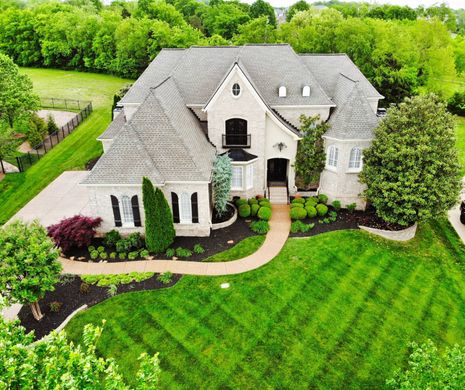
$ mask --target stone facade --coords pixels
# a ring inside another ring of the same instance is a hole
[[[129,234],[133,232],[139,232],[144,233],[145,218],[142,200],[142,186],[114,186],[100,187],[95,186],[89,187],[90,197],[90,207],[94,215],[101,217],[103,221],[98,230],[100,234],[116,228],[111,201],[111,195],[116,196],[120,201],[124,195],[130,198],[135,195],[138,196],[141,219],[141,227],[118,227],[117,229],[123,234]],[[192,193],[197,192],[198,196],[198,201],[199,223],[178,223],[174,224],[177,235],[184,236],[209,236],[211,225],[211,210],[208,183],[202,183],[194,182],[192,183],[167,183],[159,187],[164,194],[171,208],[172,207],[171,196],[171,192],[175,192],[180,199],[182,193],[187,193],[189,197]]]

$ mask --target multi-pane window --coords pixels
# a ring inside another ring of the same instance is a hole
[[[328,152],[327,165],[330,167],[337,167],[338,161],[338,156],[339,152],[337,147],[333,145],[328,148]]]
[[[240,166],[233,166],[232,169],[232,189],[237,190],[242,190],[243,188],[243,168]]]
[[[122,196],[121,200],[122,214],[122,220],[123,226],[134,226],[134,219],[131,201],[129,197],[127,196]]]
[[[349,163],[349,169],[359,169],[361,168],[362,156],[362,152],[360,148],[356,147],[355,147],[351,149]]]
[[[181,194],[180,201],[180,222],[183,223],[192,223],[192,215],[191,196],[185,192]]]
[[[246,188],[248,189],[253,188],[253,180],[254,170],[254,166],[255,165],[251,164],[246,167]]]
[[[235,83],[232,88],[232,92],[235,97],[236,95],[236,97],[240,95],[240,90],[241,92],[240,85],[237,83]]]

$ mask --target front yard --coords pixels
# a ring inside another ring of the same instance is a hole
[[[233,276],[211,277],[184,276],[175,286],[164,290],[128,293],[114,297],[78,315],[66,328],[70,339],[78,342],[84,325],[88,323],[100,324],[103,318],[108,320],[97,348],[101,355],[115,357],[128,381],[132,381],[137,365],[137,357],[141,352],[154,353],[160,351],[163,388],[380,388],[396,367],[404,365],[410,341],[422,342],[429,337],[440,346],[463,342],[465,335],[465,285],[462,262],[465,257],[465,249],[448,223],[443,220],[420,226],[418,236],[408,244],[391,243],[356,230],[337,231],[304,239],[290,239],[278,257],[265,266],[255,271]],[[220,289],[222,282],[230,283],[230,289]]]
[[[21,70],[30,76],[34,84],[35,91],[42,97],[53,97],[84,100],[89,100],[93,102],[94,110],[90,117],[71,134],[44,157],[24,173],[7,175],[0,183],[0,225],[6,222],[30,200],[65,170],[83,169],[87,161],[101,154],[101,144],[95,139],[105,130],[111,119],[111,107],[113,96],[119,89],[132,81],[106,75],[47,69],[26,69]]]

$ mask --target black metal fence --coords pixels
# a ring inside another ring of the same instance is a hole
[[[50,98],[41,98],[41,104],[42,108],[66,109],[68,110],[79,109],[75,116],[58,130],[50,134],[39,144],[32,147],[33,150],[22,155],[23,156],[16,157],[17,165],[20,172],[24,172],[50,150],[60,142],[68,135],[83,121],[90,115],[93,109],[92,102],[75,100]]]

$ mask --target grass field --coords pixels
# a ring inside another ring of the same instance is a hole
[[[253,253],[256,252],[263,243],[265,239],[265,235],[259,235],[246,238],[239,242],[231,248],[225,251],[216,254],[207,258],[203,261],[210,262],[231,261],[239,259],[248,256]]]
[[[459,160],[462,167],[461,173],[463,177],[464,175],[465,177],[465,118],[461,117],[458,117],[457,120],[456,128],[457,146],[459,156]]]
[[[417,237],[407,244],[391,243],[359,231],[340,231],[319,235],[306,239],[289,239],[279,257],[260,269],[240,275],[217,277],[184,276],[176,286],[165,290],[129,293],[114,297],[79,314],[66,328],[70,339],[78,342],[83,326],[88,323],[101,324],[102,319],[108,320],[97,348],[102,355],[114,357],[120,365],[126,379],[130,382],[137,367],[137,357],[141,352],[160,353],[162,373],[162,388],[171,389],[209,388],[213,389],[248,388],[306,389],[311,388],[381,388],[394,369],[405,364],[410,340],[420,342],[430,338],[440,346],[463,342],[465,335],[465,283],[461,261],[465,258],[465,249],[447,221],[438,221],[421,227]],[[230,289],[220,289],[222,282],[230,282]]]
[[[89,100],[93,102],[94,112],[70,135],[31,168],[24,173],[7,175],[0,183],[0,225],[7,221],[22,207],[65,170],[82,169],[87,161],[97,156],[102,152],[100,143],[96,141],[96,137],[104,131],[111,119],[111,106],[114,93],[131,81],[105,75],[48,69],[35,69],[23,68],[22,71],[30,76],[33,81],[35,91],[42,97],[52,97],[82,100]]]

